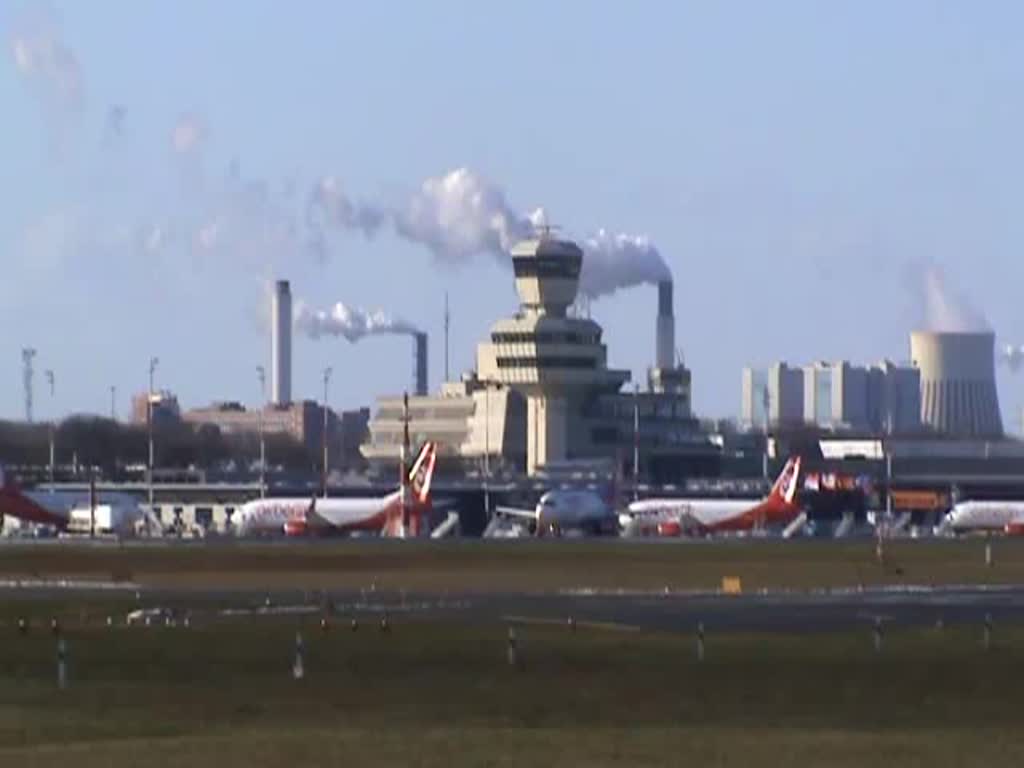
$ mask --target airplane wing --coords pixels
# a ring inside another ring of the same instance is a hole
[[[537,521],[537,515],[535,510],[524,509],[511,507],[499,506],[494,509],[496,514],[512,517],[516,517],[533,521]]]

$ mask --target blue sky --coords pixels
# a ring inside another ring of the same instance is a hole
[[[906,358],[907,332],[921,314],[918,285],[923,264],[940,264],[949,287],[983,310],[1002,343],[1024,343],[1018,295],[1024,280],[1024,217],[1017,215],[1024,172],[1023,52],[1018,44],[1024,6],[1012,2],[538,3],[119,2],[4,3],[0,11],[4,48],[0,79],[4,126],[0,151],[1,359],[6,361],[0,417],[23,414],[19,348],[37,347],[36,415],[107,410],[112,383],[126,413],[128,393],[145,387],[148,358],[160,356],[158,381],[193,406],[217,399],[259,400],[255,368],[270,355],[262,317],[266,282],[275,276],[290,278],[295,295],[319,307],[338,301],[394,313],[431,332],[431,383],[441,378],[443,293],[451,293],[453,369],[472,366],[475,343],[498,315],[516,306],[509,273],[487,255],[452,264],[392,233],[334,232],[328,259],[273,246],[261,232],[246,233],[235,247],[198,253],[171,242],[154,254],[139,245],[139,230],[157,220],[202,223],[220,203],[216,190],[231,169],[287,208],[314,179],[333,174],[352,197],[391,204],[407,198],[426,179],[465,166],[503,190],[511,207],[525,211],[541,204],[566,233],[582,237],[600,228],[650,236],[676,277],[677,341],[693,371],[695,408],[704,416],[738,413],[741,366],[775,360]],[[349,408],[410,385],[412,364],[409,339],[381,335],[353,344],[338,338],[295,340],[295,394],[317,397],[322,367],[333,366],[332,405]],[[592,314],[605,326],[611,363],[641,377],[653,354],[655,289],[643,285],[595,301]],[[74,100],[44,76],[18,68],[11,41],[41,24],[73,54],[82,87]],[[203,128],[199,149],[184,159],[171,149],[171,131],[184,115]],[[1022,379],[1000,371],[1000,394],[1008,425],[1017,428]],[[51,403],[40,372],[55,370],[58,392]],[[114,106],[124,109],[116,131],[109,123]]]

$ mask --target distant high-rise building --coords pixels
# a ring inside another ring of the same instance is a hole
[[[772,365],[766,369],[744,368],[743,375],[741,413],[741,421],[749,427],[760,426],[768,426],[799,425],[803,420],[804,396],[803,392],[804,380],[802,371],[780,362]]]
[[[741,420],[747,427],[773,427],[806,424],[828,429],[846,429],[858,431],[905,433],[917,431],[920,426],[920,373],[916,368],[885,361],[872,366],[859,366],[846,361],[828,362],[820,361],[797,369],[779,361],[765,369],[744,368],[742,385]]]

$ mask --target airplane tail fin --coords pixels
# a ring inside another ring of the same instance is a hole
[[[411,492],[415,501],[419,504],[428,504],[430,497],[430,490],[437,457],[436,452],[436,446],[434,442],[428,441],[422,445],[418,455],[409,472],[408,478]]]
[[[793,503],[797,493],[801,464],[801,456],[788,460],[772,488],[770,497],[789,505]]]

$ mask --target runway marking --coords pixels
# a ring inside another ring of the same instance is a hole
[[[638,626],[611,622],[589,621],[584,620],[575,622],[576,627],[581,628],[626,632],[638,632],[642,628]],[[501,617],[503,621],[512,623],[542,625],[554,625],[567,626],[567,620],[547,617],[534,617],[506,615]]]

